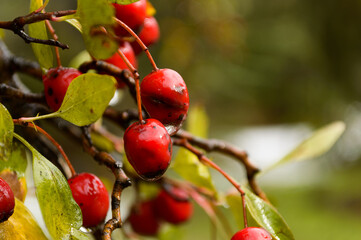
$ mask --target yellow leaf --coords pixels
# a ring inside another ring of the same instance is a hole
[[[0,224],[0,240],[27,240],[31,239],[42,240],[48,240],[37,223],[30,212],[26,207],[20,200],[16,199],[14,212],[12,216],[6,221]]]

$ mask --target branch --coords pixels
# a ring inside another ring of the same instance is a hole
[[[185,148],[197,156],[200,162],[214,169],[224,176],[237,190],[240,194],[242,199],[242,207],[243,209],[244,225],[246,229],[248,226],[247,216],[246,212],[246,208],[245,193],[241,188],[239,184],[235,181],[225,172],[217,165],[204,155],[201,151],[194,147],[185,139],[173,139],[173,144],[176,145],[181,146]]]
[[[115,177],[115,182],[113,188],[111,201],[112,213],[112,217],[105,225],[103,231],[102,240],[111,240],[111,235],[114,230],[122,226],[122,222],[121,218],[120,209],[121,194],[123,190],[127,187],[131,185],[131,180],[127,177],[122,169],[122,163],[118,162],[109,154],[105,152],[100,151],[92,145],[89,132],[89,128],[85,127],[83,130],[83,146],[86,152],[87,152],[98,162],[107,166],[113,173]]]
[[[195,136],[188,132],[183,130],[180,130],[172,137],[182,139],[186,139],[189,143],[193,145],[201,148],[208,152],[219,152],[232,157],[238,160],[243,164],[246,169],[247,176],[248,182],[250,186],[254,193],[263,199],[268,201],[265,194],[258,185],[255,180],[255,176],[260,170],[254,166],[249,160],[246,152],[240,150],[236,147],[223,141],[215,139],[203,139]]]
[[[24,92],[19,89],[12,87],[3,83],[0,83],[0,96],[3,98],[10,98],[13,100],[20,100],[24,101],[28,103],[32,102],[33,103],[39,103],[46,104],[45,101],[45,95],[42,93],[28,93]]]
[[[94,61],[86,62],[82,64],[79,68],[79,71],[84,73],[92,69],[96,70],[100,73],[105,73],[109,75],[113,76],[119,79],[125,83],[128,87],[131,94],[134,99],[136,99],[135,82],[135,81],[131,75],[131,73],[128,69],[123,70],[113,65],[103,61],[95,60]]]
[[[60,43],[60,42],[53,39],[44,40],[42,39],[37,39],[29,36],[24,30],[25,25],[46,20],[53,21],[55,18],[75,14],[77,10],[66,10],[64,11],[47,12],[45,13],[37,12],[33,12],[27,15],[18,17],[11,21],[6,21],[0,22],[0,28],[1,28],[13,31],[15,35],[16,34],[23,38],[26,43],[38,43],[42,44],[55,46],[59,47],[63,49],[68,49],[69,47],[68,45]]]

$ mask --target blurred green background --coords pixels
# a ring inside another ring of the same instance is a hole
[[[283,148],[290,139],[286,136],[298,133],[292,140],[294,146],[314,129],[335,120],[344,120],[347,125],[347,131],[332,151],[322,158],[283,169],[284,175],[266,176],[261,185],[289,224],[297,239],[317,240],[322,239],[360,239],[361,233],[361,131],[361,107],[360,103],[361,83],[361,0],[328,1],[294,0],[283,1],[235,0],[177,0],[167,1],[153,0],[153,4],[157,11],[156,15],[161,29],[161,41],[150,50],[160,68],[173,68],[182,75],[188,86],[192,104],[203,104],[210,117],[210,136],[229,140],[241,148],[245,147],[238,141],[237,132],[244,138],[244,130],[261,129],[250,152],[251,158],[260,152],[258,165],[263,167],[270,163],[262,163],[262,157],[277,150],[280,156],[288,151]],[[63,65],[67,65],[84,47],[80,34],[66,23],[53,23],[61,41],[70,45],[70,50],[61,51]],[[28,1],[0,1],[0,20],[9,20],[27,13]],[[18,55],[34,59],[31,48],[10,32],[6,32],[5,40],[11,51]],[[243,175],[243,168],[215,154],[214,158],[240,180]],[[75,9],[76,1],[51,1],[47,10]],[[143,77],[152,70],[144,55],[139,58],[140,73]],[[188,229],[208,221],[201,213],[188,225]],[[41,89],[41,83],[22,76],[25,82],[35,89]],[[208,239],[210,226],[203,224],[198,227],[207,232],[204,239]],[[63,141],[64,147],[68,152],[72,151],[72,142]],[[226,186],[223,180],[216,177],[219,188]],[[127,105],[126,95],[121,107]],[[270,131],[275,125],[280,131]]]

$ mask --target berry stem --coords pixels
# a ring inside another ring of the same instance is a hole
[[[51,24],[49,20],[45,20],[45,23],[50,33],[53,37],[54,40],[57,41],[58,41],[58,36],[56,34],[54,29]],[[55,46],[55,51],[58,68],[59,67],[63,66],[61,64],[60,55],[58,47]]]
[[[136,91],[136,97],[137,101],[138,113],[139,120],[142,125],[143,122],[142,109],[142,105],[140,93],[140,89],[139,78],[140,78],[139,74],[137,70],[130,62],[121,50],[118,49],[117,53],[118,53],[127,66],[131,71],[132,72],[135,79]]]
[[[157,71],[158,69],[154,60],[150,53],[148,48],[147,47],[133,30],[130,28],[123,22],[116,18],[114,18],[117,23],[118,24],[126,30],[129,34],[133,36],[142,49],[146,54],[149,60],[153,67],[153,71]]]
[[[245,193],[241,188],[239,184],[216,164],[205,156],[201,151],[194,147],[185,139],[173,139],[173,143],[176,145],[182,146],[183,147],[190,151],[198,157],[199,161],[200,161],[204,164],[214,169],[223,175],[237,190],[240,194],[241,195],[243,212],[244,222],[244,227],[247,228],[248,226],[247,216],[246,212],[246,208]]]
[[[13,119],[13,123],[20,126],[29,127],[35,129],[35,130],[40,132],[51,141],[61,154],[66,162],[71,172],[71,177],[73,177],[77,174],[72,165],[70,161],[59,143],[48,134],[45,130],[34,124],[33,123],[21,121],[20,119]]]

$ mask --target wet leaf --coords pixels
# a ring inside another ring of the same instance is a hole
[[[79,76],[72,81],[69,86],[61,106],[56,113],[56,115],[76,125],[81,126],[87,125],[92,123],[99,119],[108,105],[114,94],[116,89],[116,81],[113,77],[105,75],[101,75],[93,73],[87,73]]]
[[[0,167],[3,163],[4,165],[3,161],[8,161],[10,157],[12,146],[14,128],[14,124],[13,124],[11,115],[5,107],[5,106],[0,103]]]
[[[345,124],[339,121],[338,122],[334,122],[323,127],[314,132],[311,137],[310,137],[304,141],[288,154],[279,161],[269,168],[267,171],[285,163],[313,159],[327,152],[333,146],[343,133],[345,129]]]
[[[78,0],[77,17],[82,27],[82,34],[85,44],[86,48],[90,54],[94,57],[98,59],[106,59],[110,57],[115,53],[118,48],[118,45],[115,40],[103,33],[96,32],[96,28],[99,28],[100,26],[105,27],[110,34],[112,34],[113,30],[115,11],[111,4],[109,4],[108,0]]]
[[[0,224],[0,240],[28,240],[32,239],[41,240],[48,240],[37,223],[30,212],[22,202],[15,198],[15,207],[13,215],[6,221]]]
[[[289,227],[283,218],[278,212],[275,208],[268,203],[264,201],[246,188],[243,188],[246,194],[245,196],[246,202],[247,207],[251,215],[258,224],[272,235],[274,239],[279,240],[293,240],[295,239]],[[241,198],[239,195],[239,200],[241,203]],[[241,206],[239,210],[241,212]]]
[[[89,239],[88,236],[78,230],[82,224],[82,214],[80,208],[72,197],[72,194],[67,181],[59,169],[44,157],[25,140],[21,136],[14,134],[15,137],[20,141],[32,152],[33,160],[33,176],[36,189],[36,194],[45,223],[49,232],[53,239]]]
[[[34,53],[40,65],[44,68],[48,69],[52,67],[53,67],[53,56],[52,47],[48,45],[35,43],[31,43]],[[46,26],[44,21],[39,21],[41,22],[33,23],[28,25],[29,31],[29,35],[34,38],[46,40],[48,39],[48,36]],[[43,4],[43,0],[31,0],[30,5],[30,12],[32,12],[40,8]]]

